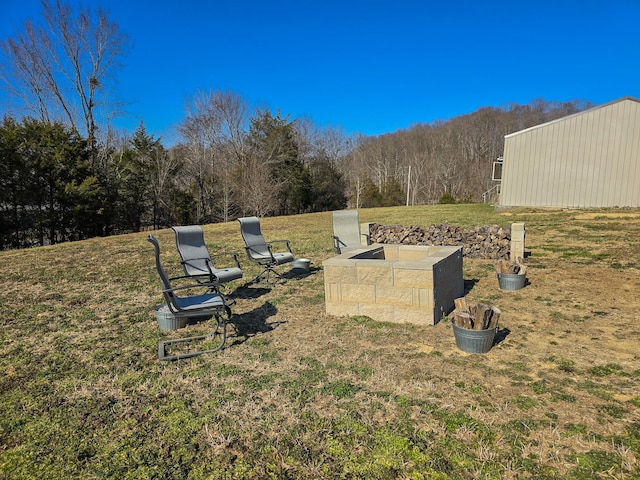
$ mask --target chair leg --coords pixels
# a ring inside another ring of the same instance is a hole
[[[166,361],[190,358],[201,355],[216,352],[222,349],[226,343],[227,333],[227,321],[231,316],[231,312],[228,306],[225,310],[226,318],[218,314],[215,315],[216,321],[216,326],[213,332],[207,335],[197,336],[173,340],[161,341],[158,345],[158,356],[159,360],[166,360]],[[167,355],[167,347],[173,345],[205,340],[214,338],[220,334],[221,338],[216,348],[173,355]]]
[[[279,280],[284,280],[284,277],[276,271],[273,266],[265,266],[264,270],[256,277],[254,278],[253,283],[259,283],[260,278],[265,278],[265,282],[268,286],[268,284],[275,283]],[[270,275],[272,274],[277,278],[272,282],[270,282]]]
[[[216,286],[212,287],[207,291],[211,293],[216,293],[220,295],[220,296],[224,298],[224,301],[227,306],[234,305],[235,305],[236,301],[233,297],[230,296],[226,293],[222,291],[222,285],[220,286]]]

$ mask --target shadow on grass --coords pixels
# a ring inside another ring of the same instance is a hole
[[[282,273],[271,274],[271,279],[268,281],[259,281],[251,280],[237,288],[230,296],[233,298],[256,298],[289,281],[290,280],[301,280],[315,274],[322,269],[319,267],[312,267],[306,272],[294,272],[292,269]]]
[[[506,338],[511,332],[508,328],[502,328],[500,329],[499,329],[494,338],[494,345],[498,344],[504,341]]]
[[[321,270],[321,267],[310,267],[309,270],[310,271],[297,273],[292,270],[283,273],[282,276],[285,280],[294,279],[300,280],[316,274]]]
[[[269,288],[265,288],[257,286],[253,286],[250,282],[235,289],[229,296],[234,300],[239,299],[255,299],[260,297],[270,292],[272,290]]]
[[[464,282],[464,295],[466,296],[474,287],[479,281],[479,279],[465,279]]]
[[[273,330],[278,326],[287,321],[278,321],[268,322],[267,320],[278,312],[277,308],[269,302],[265,302],[263,305],[245,313],[233,315],[230,322],[234,325],[236,332],[234,336],[234,344],[239,344],[244,342],[251,337],[261,333],[265,333]]]

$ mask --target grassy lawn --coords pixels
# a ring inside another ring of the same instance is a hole
[[[157,341],[206,332],[206,325],[193,325],[175,332],[160,332],[152,309],[163,301],[147,232],[0,254],[0,479],[85,479],[353,478],[472,479],[481,478],[640,479],[640,210],[575,211],[519,210],[499,212],[484,204],[360,209],[360,222],[424,226],[445,221],[465,227],[526,222],[529,285],[518,291],[500,291],[491,261],[464,259],[464,276],[469,300],[497,305],[502,311],[498,344],[485,356],[458,351],[448,319],[429,327],[383,323],[364,317],[337,317],[325,315],[322,261],[333,255],[330,212],[262,220],[266,239],[290,238],[295,255],[312,259],[313,274],[269,289],[237,283],[228,290],[237,298],[227,347],[219,353],[176,362],[158,362]],[[238,222],[203,226],[211,253],[238,251],[247,281],[259,272],[244,256]],[[180,272],[172,230],[154,232],[161,243],[164,264],[174,275]]]

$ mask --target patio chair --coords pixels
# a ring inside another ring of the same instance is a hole
[[[365,236],[367,245],[370,245],[370,236],[367,234],[360,233],[358,210],[341,210],[339,211],[333,211],[333,229],[334,249],[337,255],[353,249],[362,247],[361,237]]]
[[[227,322],[231,317],[231,310],[227,305],[223,296],[210,290],[208,292],[189,296],[179,296],[177,291],[188,293],[190,289],[197,288],[202,289],[214,286],[212,284],[200,283],[194,283],[173,288],[171,281],[182,277],[169,278],[160,261],[160,246],[154,235],[149,235],[148,241],[154,245],[156,267],[161,280],[162,291],[166,304],[171,312],[176,318],[213,317],[216,323],[215,329],[211,334],[158,342],[158,355],[160,360],[174,360],[192,357],[215,352],[225,347]],[[167,347],[172,345],[206,340],[214,340],[218,343],[214,348],[175,355],[167,355]]]
[[[181,263],[186,276],[192,277],[197,281],[201,283],[207,283],[215,285],[214,290],[219,292],[221,286],[226,283],[242,278],[243,274],[236,253],[231,254],[235,262],[235,266],[226,268],[217,268],[213,263],[212,258],[205,244],[202,226],[196,225],[172,227],[175,235],[177,249],[181,258]],[[230,256],[228,254],[221,254],[214,257]]]
[[[274,240],[269,243],[266,242],[261,232],[260,221],[256,216],[238,218],[241,234],[245,244],[245,250],[250,261],[257,263],[263,267],[263,271],[252,281],[256,284],[263,276],[268,284],[272,272],[277,279],[284,278],[279,273],[275,271],[274,267],[294,261],[294,256],[291,250],[289,240]],[[272,243],[285,243],[287,251],[278,253],[272,252]]]

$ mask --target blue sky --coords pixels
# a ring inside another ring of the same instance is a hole
[[[248,101],[296,117],[309,117],[320,127],[341,127],[348,134],[380,135],[423,122],[443,120],[472,112],[483,106],[501,106],[513,102],[523,104],[537,98],[561,101],[579,99],[601,104],[626,96],[640,97],[640,0],[580,1],[458,1],[296,0],[288,1],[224,0],[82,0],[81,6],[103,7],[132,39],[133,49],[125,59],[126,66],[119,73],[119,95],[130,103],[127,117],[116,124],[132,132],[143,119],[149,132],[169,140],[172,128],[184,118],[184,104],[199,90],[232,90]],[[0,39],[12,35],[27,18],[38,19],[41,10],[37,0],[0,0]]]

